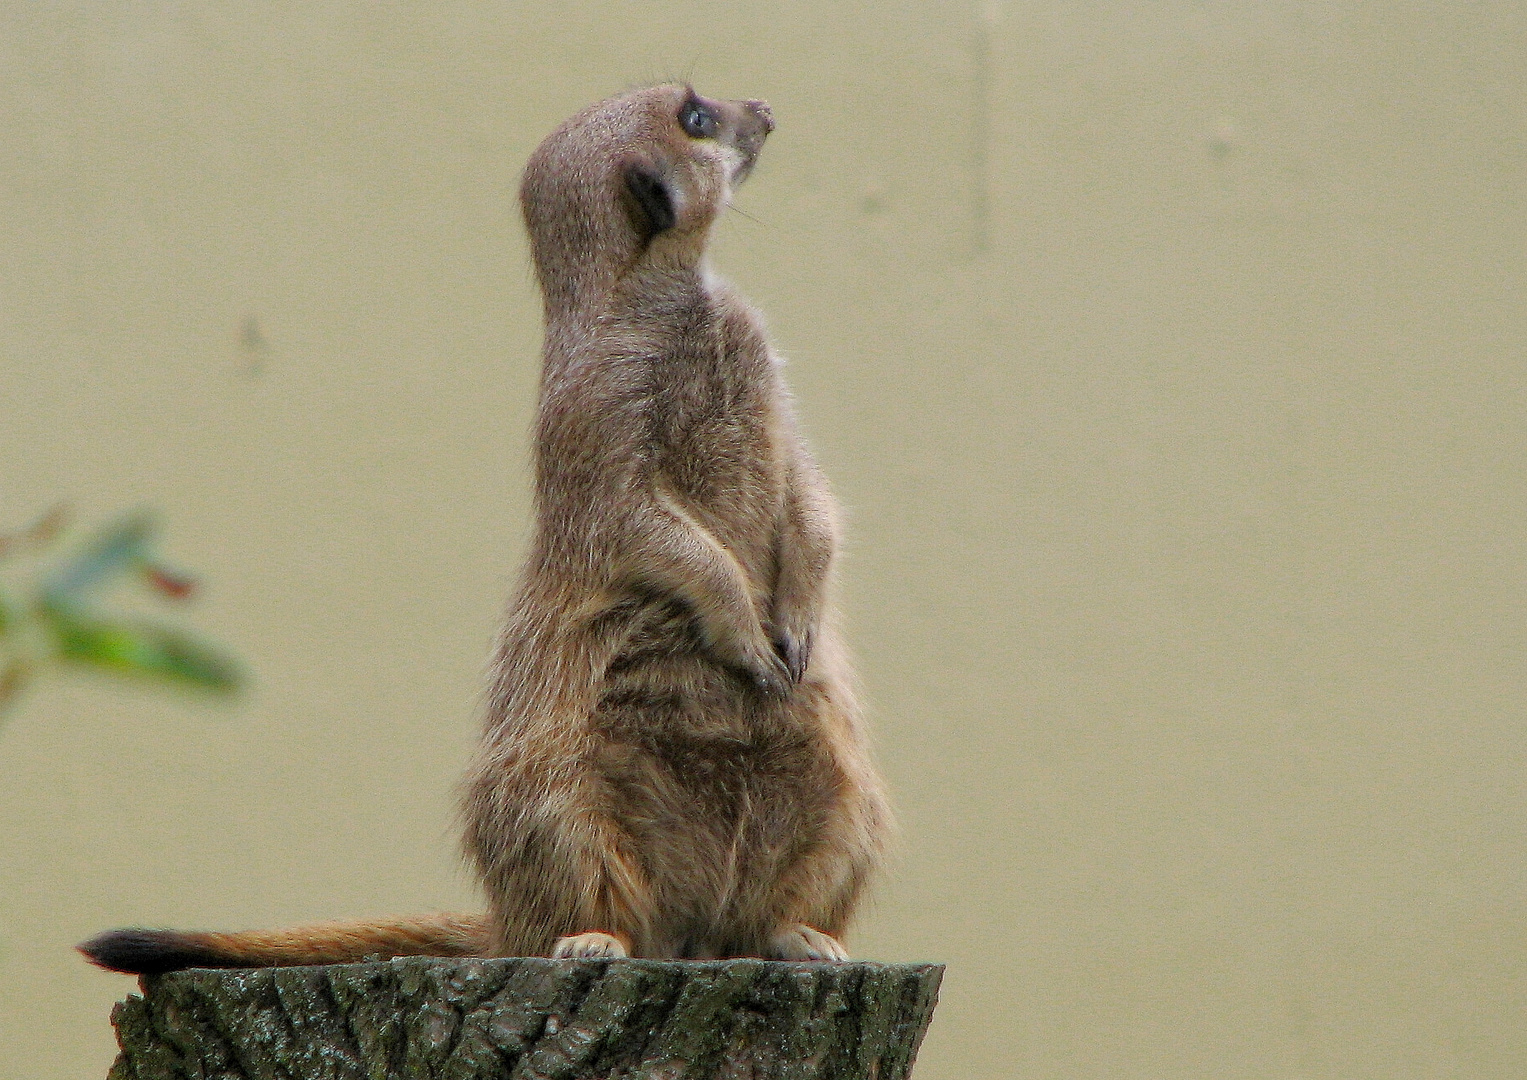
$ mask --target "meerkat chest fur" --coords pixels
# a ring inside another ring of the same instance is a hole
[[[788,405],[777,368],[756,314],[720,282],[702,277],[687,285],[681,313],[666,348],[655,351],[651,375],[650,425],[654,478],[710,520],[710,524],[734,545],[772,543],[783,505],[789,432],[783,426]]]

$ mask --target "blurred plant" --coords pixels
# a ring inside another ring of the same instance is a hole
[[[42,565],[30,587],[18,595],[0,583],[0,715],[34,679],[50,668],[90,669],[225,695],[236,692],[242,680],[237,664],[227,655],[188,632],[152,621],[117,617],[100,612],[96,605],[107,588],[134,579],[168,601],[184,601],[197,587],[193,578],[170,569],[151,555],[157,529],[152,514],[140,510],[112,522],[54,565]],[[45,552],[63,536],[68,516],[61,506],[21,533],[0,537],[0,562],[25,552]]]

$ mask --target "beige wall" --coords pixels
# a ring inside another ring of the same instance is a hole
[[[688,74],[705,93],[768,97],[781,125],[719,240],[718,263],[761,303],[787,353],[809,431],[852,514],[847,586],[852,627],[905,832],[900,862],[853,943],[863,957],[948,962],[946,991],[919,1077],[1492,1078],[1527,1074],[1527,848],[1524,561],[1527,550],[1527,281],[1527,20],[1520,5],[1307,3],[757,4],[237,4],[14,1],[0,18],[0,530],[65,497],[90,521],[143,502],[163,510],[171,554],[209,582],[194,620],[249,658],[258,681],[241,705],[220,711],[95,682],[41,686],[0,730],[0,1080],[102,1076],[112,1053],[106,1013],[130,981],[86,969],[69,944],[109,924],[244,926],[475,903],[454,858],[449,790],[471,740],[482,662],[526,527],[526,446],[539,318],[511,196],[520,164],[540,136],[574,108],[638,80]]]

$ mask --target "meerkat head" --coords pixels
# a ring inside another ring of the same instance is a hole
[[[728,204],[733,188],[749,174],[774,121],[764,101],[726,101],[703,98],[686,85],[664,85],[635,91],[591,106],[559,127],[537,148],[526,167],[520,199],[548,307],[573,302],[581,293],[601,289],[644,262],[672,266],[699,263],[711,225]]]

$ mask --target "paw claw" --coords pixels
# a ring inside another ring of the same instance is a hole
[[[758,689],[767,696],[781,697],[788,693],[790,687],[794,681],[784,659],[771,649],[768,653],[750,658],[747,666],[747,672]]]

